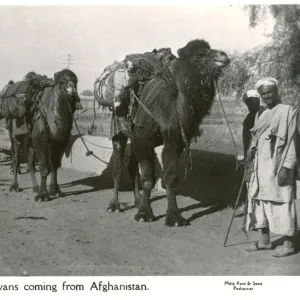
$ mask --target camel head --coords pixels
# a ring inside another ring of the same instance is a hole
[[[201,74],[205,74],[210,73],[219,74],[222,68],[228,65],[230,61],[226,53],[222,51],[214,49],[211,49],[209,43],[204,40],[193,40],[188,42],[186,46],[182,48],[178,49],[177,54],[178,53],[179,58],[187,61],[192,64],[197,66]]]
[[[152,54],[154,54],[159,57],[163,64],[167,65],[168,67],[171,63],[171,62],[175,60],[176,58],[176,56],[172,54],[171,49],[172,48],[161,48],[157,50],[155,48],[152,52]]]
[[[58,72],[54,74],[54,83],[56,87],[57,85],[61,93],[63,93],[67,94],[71,96],[75,96],[78,95],[77,92],[77,81],[78,83],[77,76],[73,72],[68,69],[64,69],[64,70]]]

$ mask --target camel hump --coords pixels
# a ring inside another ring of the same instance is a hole
[[[6,98],[14,96],[22,95],[27,94],[32,92],[32,86],[26,81],[19,81],[8,87],[8,88],[6,91],[5,96]]]
[[[145,53],[143,54],[131,54],[126,56],[125,61],[129,61],[131,62],[133,67],[137,69],[139,69],[144,73],[148,75],[147,77],[152,78],[150,77],[156,76],[161,73],[162,73],[162,64],[159,56],[155,54],[149,53]]]

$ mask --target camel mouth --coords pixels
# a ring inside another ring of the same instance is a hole
[[[224,67],[228,65],[230,61],[228,60],[226,61],[215,61],[216,66],[220,67],[220,68]]]
[[[75,94],[76,93],[76,89],[72,87],[67,87],[66,90],[67,93],[71,95]]]

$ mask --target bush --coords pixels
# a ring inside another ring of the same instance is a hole
[[[94,95],[93,91],[89,90],[85,90],[80,94],[83,96],[93,96]]]

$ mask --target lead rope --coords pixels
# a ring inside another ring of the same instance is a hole
[[[72,110],[67,96],[67,102],[71,115],[72,115],[73,121],[80,137],[82,142],[84,145],[87,151],[86,154],[86,156],[90,156],[90,155],[102,162],[108,165],[109,165],[109,163],[103,160],[93,153],[94,152],[90,150],[86,144],[84,140],[77,124],[76,120],[73,115]]]
[[[215,85],[216,92],[219,99],[224,116],[225,120],[231,136],[232,141],[234,148],[235,153],[236,167],[236,171],[238,171],[240,165],[238,159],[238,153],[237,148],[232,131],[230,127],[228,119],[224,108],[222,100],[219,93],[218,86],[216,81],[214,81]]]

